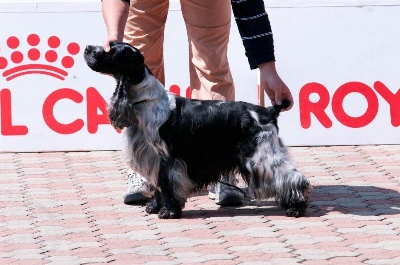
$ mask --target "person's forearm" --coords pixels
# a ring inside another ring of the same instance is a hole
[[[264,0],[249,0],[245,1],[235,0],[231,0],[232,7],[233,11],[240,35],[241,35],[243,43],[250,66],[251,69],[255,69],[261,64],[268,62],[275,61],[274,52],[273,37],[270,22],[267,14],[265,11]]]
[[[102,10],[103,18],[107,28],[108,39],[113,40],[122,41],[123,39],[125,26],[129,10],[129,5],[127,2],[120,0],[102,0]]]

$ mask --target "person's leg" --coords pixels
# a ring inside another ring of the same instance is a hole
[[[124,41],[132,45],[140,50],[144,56],[146,64],[158,80],[163,84],[165,83],[163,52],[164,32],[165,24],[168,12],[169,4],[169,0],[131,0],[128,19],[125,28],[125,32]],[[132,204],[142,202],[151,198],[154,193],[154,189],[143,177],[136,173],[134,169],[128,169],[128,187],[124,196],[124,204]]]
[[[209,99],[226,100],[235,100],[235,95],[233,81],[228,62],[227,53],[231,21],[231,5],[229,0],[181,0],[181,6],[184,19],[186,25],[189,45],[189,57],[190,85],[192,92],[192,98],[205,100]]]
[[[182,11],[187,30],[189,46],[189,57],[190,83],[192,91],[192,98],[204,100],[235,100],[234,85],[228,61],[227,53],[231,21],[231,5],[229,0],[181,0]],[[235,181],[234,177],[226,176],[222,178],[223,182],[211,187],[209,197],[215,199],[216,204],[223,205],[235,205],[242,204],[244,197],[237,187],[234,187]]]
[[[163,53],[164,33],[165,25],[167,17],[169,5],[169,0],[131,0],[128,19],[125,27],[124,36],[124,41],[139,49],[144,56],[146,65],[160,82],[165,86],[164,59]]]

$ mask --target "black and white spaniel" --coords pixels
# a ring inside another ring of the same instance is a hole
[[[124,150],[130,167],[138,172],[157,188],[153,200],[146,205],[147,213],[158,213],[159,218],[180,218],[185,201],[191,193],[210,184],[215,183],[228,176],[240,175],[249,186],[249,192],[258,200],[274,197],[279,205],[285,208],[287,216],[299,217],[304,215],[307,207],[311,186],[309,182],[295,167],[289,157],[286,147],[278,136],[277,118],[282,108],[286,108],[291,103],[284,101],[282,105],[266,108],[243,102],[232,102],[211,100],[207,101],[188,99],[168,92],[145,65],[143,56],[139,50],[125,43],[112,42],[110,52],[105,52],[102,46],[87,46],[84,53],[85,60],[92,70],[113,76],[117,83],[109,108],[109,118],[112,125],[119,129],[125,128],[124,133],[126,138]]]

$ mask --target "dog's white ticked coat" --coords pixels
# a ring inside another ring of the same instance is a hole
[[[124,43],[111,43],[111,52],[107,53],[99,46],[88,46],[85,51],[85,59],[92,70],[113,75],[118,82],[109,107],[109,118],[115,128],[124,128],[125,142],[125,152],[129,166],[146,178],[157,187],[154,199],[147,204],[146,211],[150,213],[158,213],[160,218],[180,218],[184,204],[189,195],[195,190],[217,182],[223,177],[228,177],[239,174],[248,183],[250,192],[259,200],[274,197],[280,206],[285,207],[287,216],[298,217],[304,215],[308,204],[308,199],[311,186],[308,181],[294,166],[288,154],[287,149],[278,136],[277,116],[284,105],[266,108],[243,102],[208,101],[192,100],[173,95],[165,90],[144,64],[144,58],[136,48]]]
[[[158,187],[158,181],[160,158],[159,153],[169,156],[169,152],[165,142],[160,137],[158,131],[168,118],[171,110],[175,109],[175,96],[165,90],[161,83],[146,69],[146,76],[142,82],[133,88],[136,94],[140,95],[138,101],[147,100],[134,106],[134,111],[143,114],[138,116],[139,122],[125,129],[124,134],[125,139],[123,151],[129,166],[143,176],[156,187]],[[185,163],[179,159],[175,159],[169,175],[170,181],[177,184],[172,185],[177,198],[180,198],[181,203],[184,203],[192,191],[196,188],[196,184],[188,178]],[[151,94],[147,93],[151,90]]]

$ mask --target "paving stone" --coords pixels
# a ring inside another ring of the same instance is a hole
[[[288,248],[287,244],[274,242],[275,243],[264,243],[253,245],[245,245],[233,247],[228,248],[228,250],[235,251],[258,251],[268,253],[281,253],[290,252],[294,250],[289,248]]]
[[[176,258],[177,258],[176,262],[185,264],[192,263],[200,262],[202,263],[207,262],[213,260],[231,260],[235,258],[235,256],[234,255],[224,254],[218,254],[210,255],[204,254],[202,255],[198,253],[192,252],[182,252],[180,253],[175,253],[170,255]]]
[[[164,238],[161,240],[165,242],[163,245],[170,248],[171,247],[191,247],[204,244],[210,245],[208,244],[219,244],[224,242],[223,240],[219,239],[196,239],[184,237],[174,237],[170,238]]]
[[[242,230],[235,230],[219,232],[215,233],[218,235],[228,236],[233,235],[245,235],[257,238],[258,237],[279,237],[281,234],[277,232],[276,233],[277,229],[273,229],[268,227],[263,228],[262,227],[258,228],[249,228]]]
[[[400,255],[399,257],[387,259],[369,259],[363,262],[366,264],[375,265],[396,265],[400,264]]]
[[[277,206],[273,199],[261,202],[247,200],[242,207],[220,207],[207,197],[206,191],[196,194],[189,198],[181,220],[162,220],[146,213],[144,205],[123,205],[123,196],[126,186],[126,168],[120,151],[66,152],[42,153],[0,153],[0,264],[104,264],[108,263],[123,264],[267,264],[388,264],[400,264],[400,167],[398,163],[400,156],[400,145],[382,146],[290,147],[291,154],[301,170],[307,174],[313,186],[309,208],[304,218],[286,218],[284,209]]]
[[[334,250],[328,251],[317,249],[310,249],[306,250],[300,249],[302,250],[297,250],[293,252],[299,255],[298,257],[304,260],[327,260],[336,257],[355,257],[359,255],[360,254],[355,252],[349,251],[336,251]]]

